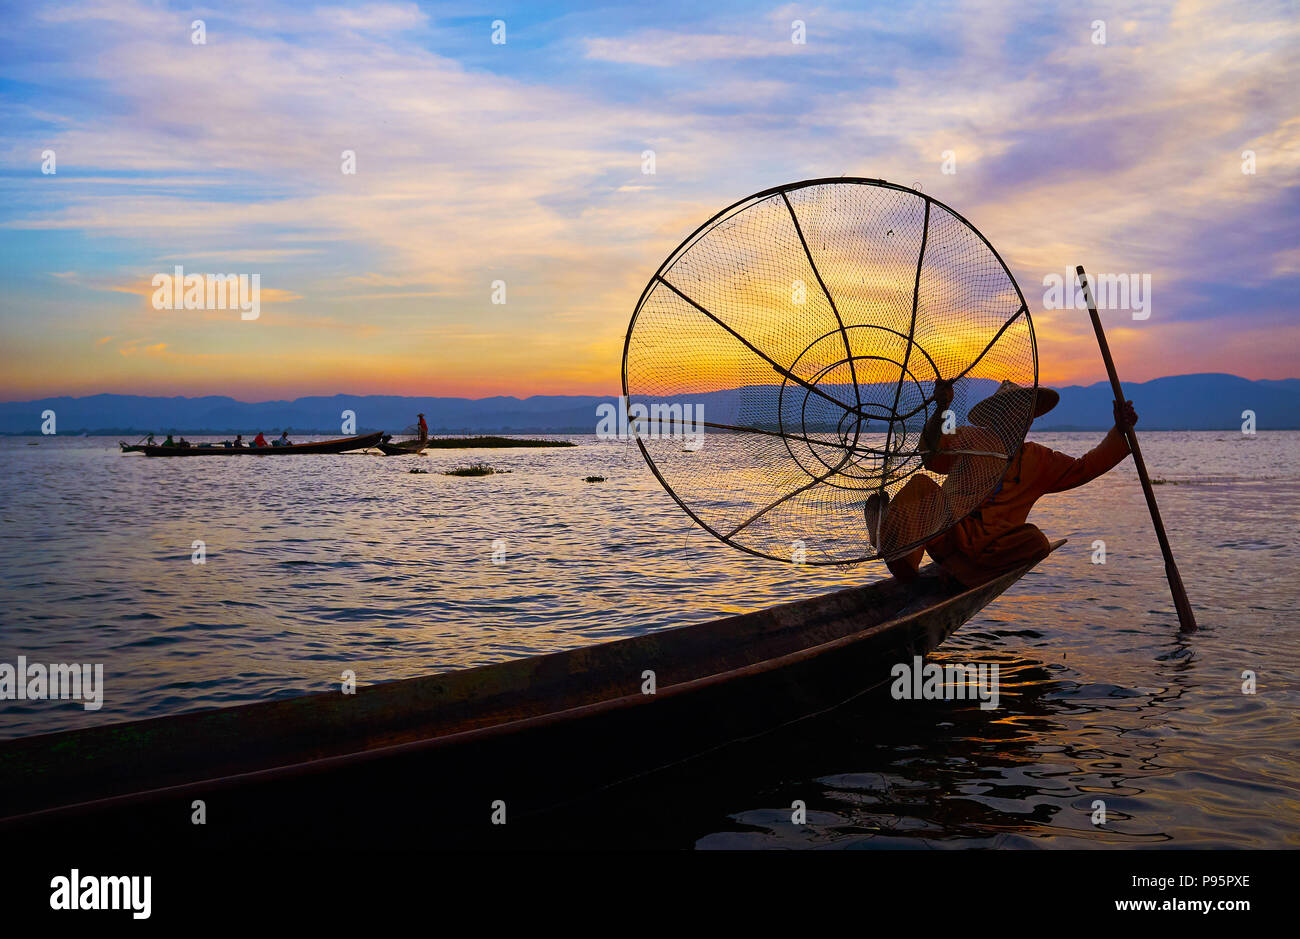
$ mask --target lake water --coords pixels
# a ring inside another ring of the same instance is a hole
[[[744,556],[697,530],[652,477],[634,447],[584,437],[573,449],[434,452],[416,459],[350,455],[277,459],[157,459],[121,455],[111,438],[0,438],[0,662],[103,662],[106,688],[103,710],[87,712],[77,703],[0,701],[0,738],[337,688],[344,668],[368,684],[589,644],[741,612],[882,577],[882,567],[798,568]],[[1131,462],[1082,489],[1044,498],[1030,520],[1069,543],[948,640],[936,660],[1000,663],[1003,707],[993,713],[963,702],[858,703],[685,770],[670,825],[631,814],[605,831],[625,845],[729,847],[1061,846],[1300,847],[1300,613],[1296,532],[1300,511],[1300,432],[1142,434],[1161,507],[1202,630],[1180,640],[1157,545]],[[1034,435],[1038,441],[1078,455],[1101,438],[1095,433]],[[510,472],[476,479],[441,475],[444,469],[481,459]],[[808,825],[790,825],[792,800],[807,802]],[[1107,825],[1092,825],[1093,803],[1106,802]],[[1091,563],[1098,539],[1106,542],[1106,564]],[[1247,671],[1257,675],[1257,694],[1241,691]],[[192,564],[195,541],[204,542],[206,564]]]

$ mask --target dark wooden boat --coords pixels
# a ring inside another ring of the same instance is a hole
[[[130,844],[248,844],[280,838],[323,845],[407,844],[418,833],[427,848],[454,826],[472,825],[479,836],[489,837],[492,802],[503,799],[512,820],[833,707],[889,682],[891,666],[931,651],[1032,567],[1028,565],[968,591],[928,570],[907,587],[892,579],[745,614],[573,650],[448,673],[362,687],[349,696],[337,691],[0,742],[0,832],[45,838],[128,839]],[[204,803],[208,825],[190,824],[196,799]],[[655,674],[656,693],[642,693],[649,670]]]
[[[428,437],[422,440],[418,438],[394,442],[388,436],[377,444],[377,448],[385,455],[417,455],[423,452],[428,445]]]
[[[140,451],[151,457],[216,456],[232,456],[241,455],[264,456],[299,454],[333,454],[368,448],[376,445],[384,434],[378,431],[370,434],[339,438],[330,440],[281,446],[255,447],[193,446],[187,447],[141,446]]]

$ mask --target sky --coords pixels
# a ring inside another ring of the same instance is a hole
[[[753,192],[799,179],[850,174],[917,186],[970,219],[1000,252],[1030,303],[1044,383],[1087,384],[1106,377],[1085,312],[1044,309],[1044,278],[1084,266],[1151,277],[1150,317],[1110,310],[1104,317],[1121,377],[1131,381],[1210,370],[1264,379],[1300,376],[1300,20],[1295,3],[843,3],[470,4],[225,2],[211,6],[124,0],[0,5],[0,400],[107,392],[267,399],[316,394],[506,395],[616,393],[627,322],[648,279],[684,237],[721,208]],[[151,279],[179,265],[187,272],[259,274],[262,310],[255,321],[228,310],[155,310]],[[355,153],[355,173],[343,173],[344,151]]]

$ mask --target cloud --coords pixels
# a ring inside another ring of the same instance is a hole
[[[118,351],[122,357],[130,357],[140,355],[154,357],[162,357],[167,354],[167,344],[162,342],[144,345],[142,340],[135,339],[119,344]]]
[[[322,23],[365,32],[391,32],[413,29],[427,24],[428,18],[414,3],[400,4],[373,3],[352,7],[316,7],[310,15]]]
[[[721,33],[707,34],[653,29],[639,32],[631,36],[592,38],[585,40],[586,58],[599,61],[660,67],[691,65],[704,61],[712,61],[763,58],[808,54],[806,47],[792,42],[788,31],[782,36],[763,37]]]
[[[1143,4],[1112,19],[1107,46],[1093,46],[1087,22],[1062,3],[1033,10],[1002,2],[872,9],[783,7],[746,22],[701,10],[650,30],[626,13],[563,15],[512,29],[510,45],[490,48],[480,23],[473,42],[425,14],[412,4],[319,8],[308,14],[274,1],[210,14],[206,47],[189,44],[189,14],[126,0],[42,8],[14,29],[23,53],[6,62],[6,76],[41,89],[26,100],[2,99],[20,119],[0,157],[10,169],[0,239],[78,245],[51,259],[52,277],[95,289],[141,294],[140,271],[251,267],[279,302],[304,301],[297,317],[278,310],[275,321],[337,338],[339,354],[356,352],[356,335],[323,324],[366,323],[376,344],[410,334],[406,348],[366,347],[377,357],[403,355],[411,370],[447,351],[525,392],[543,348],[574,376],[607,373],[614,385],[626,320],[649,274],[693,227],[745,193],[802,177],[850,174],[915,182],[971,219],[1002,252],[1035,308],[1042,276],[1081,261],[1096,270],[1152,273],[1162,310],[1148,327],[1154,337],[1210,294],[1204,283],[1250,288],[1254,307],[1284,310],[1283,290],[1300,263],[1295,246],[1300,167],[1298,26],[1284,5]],[[1060,314],[1039,316],[1044,347],[1063,357],[1089,337]],[[59,152],[59,177],[35,177],[30,156],[49,145]],[[1207,363],[1215,350],[1194,324],[1180,334]],[[253,363],[283,357],[285,342],[246,350]],[[508,283],[510,303],[489,304],[490,283]],[[789,42],[789,22],[808,24],[808,46]],[[455,351],[444,349],[432,326],[455,329]],[[1257,151],[1257,174],[1239,172],[1244,149]],[[342,151],[356,152],[357,174],[341,173]],[[640,172],[645,149],[656,151],[656,174]],[[947,149],[957,156],[955,176],[938,170]],[[124,329],[97,321],[85,339]],[[515,349],[481,339],[487,335],[512,335]],[[1238,326],[1248,334],[1258,321],[1243,309]],[[97,259],[111,245],[114,270]],[[185,342],[225,341],[196,333]]]
[[[148,277],[117,284],[84,284],[95,289],[138,295],[152,298],[159,288],[153,285],[152,278],[156,275],[149,275]],[[296,302],[303,299],[302,295],[292,290],[263,286],[259,287],[259,296],[261,305]],[[184,275],[213,273],[189,270]],[[170,278],[174,277],[172,271],[162,271],[161,273]],[[184,312],[195,313],[204,311],[190,310]],[[228,311],[223,310],[218,312],[226,315]]]

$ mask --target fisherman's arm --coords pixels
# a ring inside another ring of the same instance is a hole
[[[951,470],[954,458],[941,452],[956,441],[956,435],[944,435],[941,430],[945,415],[950,408],[953,398],[953,387],[951,382],[938,379],[934,383],[934,396],[937,406],[935,411],[929,418],[923,428],[920,443],[920,449],[924,468],[933,472],[946,473]]]
[[[1115,409],[1116,423],[1098,445],[1080,458],[1072,458],[1065,454],[1053,453],[1059,461],[1054,460],[1049,477],[1051,481],[1044,492],[1059,492],[1082,486],[1117,466],[1131,452],[1123,428],[1134,426],[1138,419],[1131,401],[1126,401],[1122,407],[1117,403]]]

